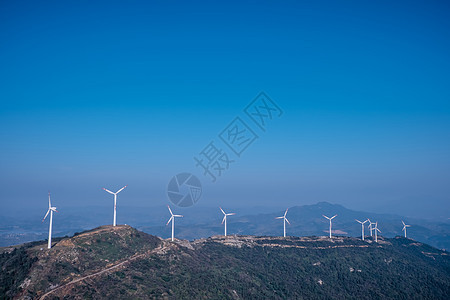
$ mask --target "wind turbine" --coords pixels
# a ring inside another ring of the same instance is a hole
[[[49,207],[46,214],[45,215],[42,221],[43,223],[44,221],[50,212],[49,234],[48,243],[48,249],[52,248],[51,247],[52,228],[52,222],[53,212],[57,212],[56,207],[52,207],[51,204],[50,196],[50,192],[48,193],[49,201]]]
[[[403,226],[404,224],[402,231],[404,231],[404,235],[406,239],[407,235],[406,229],[407,227],[411,227],[411,225],[409,225],[405,224],[403,220],[402,219]]]
[[[113,226],[116,226],[116,208],[117,198],[117,194],[121,192],[121,191],[127,187],[127,185],[125,186],[116,192],[115,193],[105,188],[102,189],[109,193],[114,195],[114,211],[113,222]]]
[[[373,224],[370,220],[371,219],[367,219],[368,222],[369,220],[369,223],[368,227],[370,231],[370,236],[373,236],[373,231],[374,229],[372,225],[376,224],[374,222]]]
[[[365,223],[370,220],[365,220],[364,222],[358,221],[360,220],[354,219],[359,223],[360,223],[362,227],[361,226],[362,230],[362,239],[364,242],[364,223]]]
[[[375,238],[375,242],[377,242],[377,234],[378,232],[382,233],[381,232],[377,227],[378,223],[378,222],[375,223],[375,227],[373,229],[375,233],[374,232]]]
[[[284,215],[280,217],[276,217],[276,219],[283,219],[283,223],[284,235],[282,236],[286,237],[286,221],[290,226],[290,223],[286,217],[288,210],[287,208]]]
[[[175,215],[173,214],[171,208],[170,210],[170,206],[168,206],[169,211],[171,215],[171,216],[166,225],[167,226],[172,220],[172,236],[171,240],[174,241],[174,223],[175,217],[184,217],[181,215]]]
[[[332,232],[331,234],[332,224],[332,219],[336,217],[338,215],[334,215],[334,216],[330,218],[324,215],[322,216],[329,220],[329,236],[331,240],[332,236]]]
[[[224,224],[225,225],[224,230],[224,236],[227,236],[227,216],[234,215],[236,214],[234,213],[228,213],[228,214],[224,212],[224,210],[220,207],[219,207],[222,212],[224,215],[223,219],[221,224]]]

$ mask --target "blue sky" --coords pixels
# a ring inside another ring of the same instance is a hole
[[[0,5],[0,139],[0,205],[6,209],[28,207],[45,209],[46,193],[51,190],[59,206],[94,205],[111,200],[100,188],[117,189],[126,184],[130,186],[121,196],[126,204],[152,206],[167,203],[166,186],[172,176],[180,172],[192,172],[200,178],[204,187],[204,194],[198,205],[248,206],[261,205],[282,207],[328,201],[354,208],[423,216],[448,215],[450,188],[450,72],[449,5],[441,1],[362,2],[310,1],[243,1],[233,2],[117,1],[97,2],[67,1],[30,2],[2,1]],[[263,90],[285,111],[281,118],[272,121],[266,132],[257,132],[260,137],[215,183],[211,183],[195,165],[193,158],[237,116],[242,116],[244,107]]]

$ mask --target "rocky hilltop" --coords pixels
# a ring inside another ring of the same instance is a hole
[[[419,298],[450,299],[450,260],[447,252],[404,238],[380,239],[378,244],[370,239],[363,241],[355,238],[341,237],[330,239],[326,237],[297,237],[217,236],[193,241],[181,240],[169,241],[141,232],[129,226],[104,226],[56,241],[50,250],[46,249],[45,240],[1,249],[0,260],[2,269],[0,280],[0,298],[13,299],[166,299],[279,299],[294,298],[317,299],[321,298],[334,299]]]

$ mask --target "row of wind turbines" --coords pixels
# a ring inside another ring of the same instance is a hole
[[[378,228],[378,222],[372,223],[369,218],[363,222],[360,221],[356,219],[354,220],[361,224],[362,228],[362,230],[361,237],[364,242],[365,233],[364,235],[364,225],[366,222],[370,222],[368,226],[370,231],[370,236],[375,236],[375,240],[377,243],[377,238],[378,232],[382,233],[381,232]],[[286,223],[290,224],[289,220],[286,217],[288,210],[287,208],[283,216],[277,217],[275,218],[278,219],[283,219],[283,236],[286,237]],[[332,221],[336,216],[337,218],[337,214],[332,217],[327,217],[329,216],[321,215],[325,218],[329,220],[329,237],[331,240],[332,236]],[[404,223],[403,219],[402,221],[404,234],[405,239],[407,237],[406,228],[411,226]],[[226,229],[225,231],[225,236],[226,234]]]
[[[375,242],[378,242],[377,235],[378,237],[378,232],[382,233],[378,228],[378,222],[373,223],[368,219],[362,222],[356,219],[355,220],[361,224],[361,231],[362,229],[361,237],[364,241],[364,224],[369,221],[368,227],[370,231],[370,236],[375,236]],[[52,248],[51,247],[52,227],[53,216],[53,212],[57,212],[56,207],[51,207],[51,202],[50,191],[48,194],[48,199],[49,207],[42,221],[43,223],[50,213],[49,233],[48,244],[48,249]],[[114,205],[113,222],[113,226],[116,226],[116,219],[117,197],[118,194],[128,186],[124,186],[116,192],[113,192],[105,188],[102,189],[114,196]],[[172,229],[171,240],[174,241],[175,223],[175,218],[179,217],[183,217],[183,215],[178,215],[173,213],[169,205],[168,209],[171,215],[171,216],[166,224],[166,227],[171,221],[172,223],[171,225]],[[235,213],[226,213],[220,206],[219,208],[224,216],[222,220],[222,224],[224,224],[224,236],[227,236],[227,217],[230,216],[235,215]],[[291,224],[287,218],[288,209],[287,208],[283,216],[277,217],[274,219],[283,219],[283,237],[286,237],[286,223]],[[332,239],[332,221],[337,215],[330,217],[323,215],[323,217],[329,220],[329,238]],[[406,224],[402,220],[404,234],[405,238],[407,237],[406,228],[411,226]]]
[[[376,242],[378,242],[378,232],[381,233],[380,229],[378,229],[378,222],[373,223],[368,219],[362,222],[356,219],[354,220],[361,224],[362,228],[361,239],[362,237],[363,242],[365,237],[364,230],[364,223],[369,222],[368,227],[370,231],[370,236],[374,236]],[[171,216],[166,225],[167,226],[172,221],[172,233],[171,240],[174,241],[174,223],[176,217],[183,217],[183,215],[174,215],[169,205],[168,209],[171,215]],[[220,211],[222,212],[224,216],[221,224],[224,224],[224,236],[227,236],[227,216],[235,215],[235,213],[227,213],[219,206]],[[287,208],[283,216],[277,217],[274,219],[283,219],[283,237],[286,237],[286,223],[290,224],[290,223],[286,216],[288,212]],[[330,217],[323,215],[323,217],[329,220],[329,238],[332,239],[332,221],[337,215]],[[411,226],[406,224],[402,220],[404,234],[405,238],[407,237],[406,228]]]

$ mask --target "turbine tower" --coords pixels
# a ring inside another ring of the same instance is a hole
[[[364,242],[364,223],[365,223],[370,220],[365,220],[364,222],[358,221],[360,220],[354,219],[359,223],[360,223],[362,227],[361,226],[362,230],[362,239]]]
[[[378,225],[378,221],[377,223],[376,221],[375,226],[373,229],[375,233],[374,232],[375,238],[375,242],[377,242],[377,234],[378,232],[382,233],[381,232],[377,227]]]
[[[286,217],[288,210],[287,208],[284,215],[280,217],[276,217],[276,219],[283,219],[283,230],[284,228],[283,234],[284,232],[283,237],[286,237],[286,221],[290,226],[290,223]]]
[[[48,243],[48,249],[52,248],[51,247],[52,228],[52,222],[53,212],[57,212],[56,207],[52,207],[51,204],[50,196],[50,192],[48,193],[49,203],[49,207],[46,214],[45,215],[42,221],[43,223],[44,221],[50,212],[49,234]]]
[[[116,208],[117,198],[117,194],[121,192],[121,191],[127,187],[127,185],[125,186],[116,192],[115,193],[105,188],[102,189],[109,193],[114,195],[114,211],[113,222],[113,226],[116,226]]]
[[[336,217],[338,215],[334,215],[334,216],[330,218],[324,215],[322,216],[329,220],[329,237],[331,240],[332,236],[332,231],[331,233],[332,227],[332,219]]]
[[[166,225],[167,226],[172,220],[172,235],[171,240],[174,241],[174,223],[175,217],[184,217],[181,215],[175,215],[173,214],[171,208],[170,210],[170,206],[168,206],[169,211],[171,215],[171,216]]]
[[[236,214],[234,213],[228,213],[228,214],[224,212],[224,210],[220,207],[219,207],[222,212],[224,215],[221,225],[222,224],[226,225],[224,227],[224,236],[227,236],[227,216],[234,215]]]
[[[411,227],[411,225],[409,225],[405,224],[403,220],[402,219],[403,227],[402,231],[404,231],[404,237],[407,238],[407,234],[406,229],[407,227]]]

